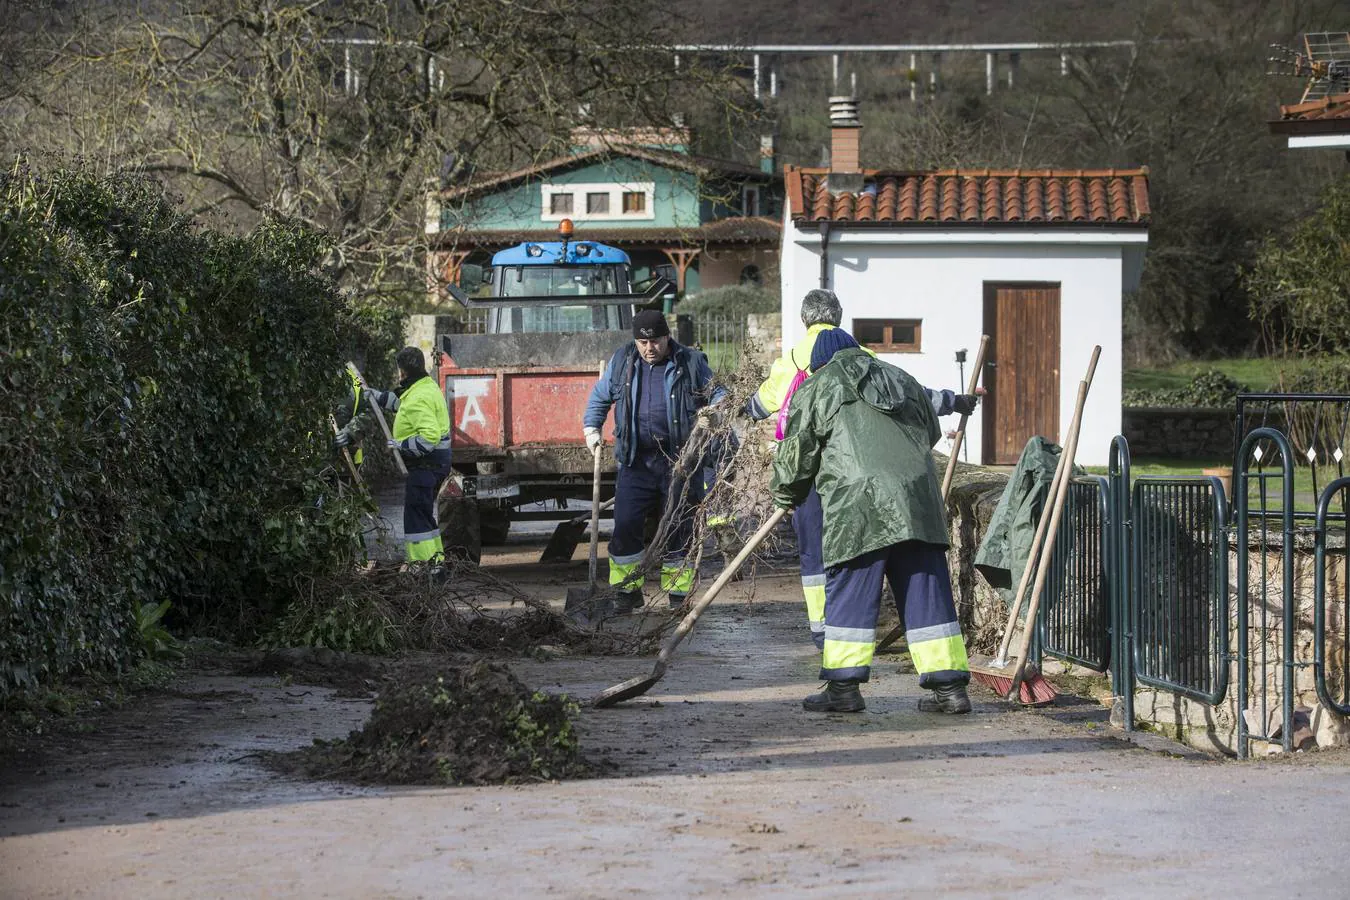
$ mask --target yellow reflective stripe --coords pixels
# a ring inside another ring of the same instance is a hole
[[[405,544],[406,557],[410,561],[429,561],[444,557],[442,540],[438,532],[434,537],[420,540],[408,540]]]
[[[355,465],[360,466],[363,462],[363,450],[359,446],[352,455],[353,459]]]
[[[969,666],[966,648],[962,637],[959,633],[934,639],[913,641],[910,631],[907,636],[909,651],[916,670],[919,674],[938,671],[969,671]]]
[[[636,587],[640,585],[642,579],[638,572],[640,561],[640,553],[638,561],[627,563],[616,562],[612,557],[609,561],[609,585],[616,587],[621,587],[627,585],[631,587]]]
[[[820,632],[824,630],[825,610],[826,597],[824,585],[804,585],[802,589],[804,594],[809,624],[813,632]]]
[[[686,595],[692,590],[694,574],[692,567],[680,566],[663,566],[661,573],[661,589],[666,592]]]
[[[869,667],[873,657],[875,641],[859,642],[830,639],[828,627],[822,654],[822,669],[832,670]]]

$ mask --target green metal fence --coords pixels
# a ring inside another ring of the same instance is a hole
[[[1228,688],[1228,515],[1222,482],[1218,478],[1144,476],[1133,484],[1131,496],[1131,595],[1128,599],[1129,640],[1132,651],[1132,679],[1140,684],[1163,689],[1213,705],[1222,701]]]
[[[1051,554],[1051,568],[1044,590],[1038,618],[1038,640],[1040,652],[1099,672],[1106,672],[1111,660],[1111,602],[1103,543],[1111,529],[1108,513],[1108,479],[1093,477],[1071,481],[1060,527]]]

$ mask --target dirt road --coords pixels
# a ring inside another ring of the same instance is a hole
[[[712,609],[664,681],[638,703],[582,714],[583,746],[614,774],[603,779],[502,788],[390,790],[293,781],[261,767],[256,753],[343,735],[369,710],[359,676],[343,693],[262,676],[204,674],[99,721],[94,732],[65,739],[59,756],[24,755],[0,775],[0,897],[447,897],[544,893],[557,896],[869,896],[932,889],[965,896],[1216,894],[1340,895],[1350,799],[1350,760],[1329,753],[1283,762],[1235,763],[1169,756],[1121,741],[1096,705],[1084,701],[1047,712],[1013,711],[981,693],[972,716],[942,717],[917,712],[917,679],[884,656],[866,693],[870,709],[860,716],[810,716],[797,704],[815,686],[817,659],[805,635],[795,579],[789,573],[735,586],[732,597]],[[583,697],[650,667],[649,659],[563,659],[511,662],[526,683]],[[569,572],[507,567],[542,596],[560,597]],[[529,551],[519,550],[495,562],[521,563]]]

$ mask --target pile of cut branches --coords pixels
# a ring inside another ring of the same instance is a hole
[[[272,647],[312,646],[357,653],[382,654],[416,650],[525,654],[548,648],[600,655],[627,655],[647,652],[659,638],[659,631],[633,630],[592,630],[576,625],[542,601],[471,563],[452,560],[439,567],[373,567],[345,575],[313,579],[264,636],[262,644]]]

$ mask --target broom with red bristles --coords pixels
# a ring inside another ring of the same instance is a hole
[[[1050,569],[1053,547],[1068,495],[1084,407],[1101,350],[1099,345],[1093,350],[1087,372],[1079,386],[1075,410],[1066,441],[1056,468],[1046,509],[1050,515],[1042,514],[1004,631],[997,656],[993,659],[975,657],[969,662],[972,678],[1006,699],[1016,699],[1025,706],[1040,706],[1053,702],[1058,693],[1028,658],[1041,596]],[[1027,594],[1033,568],[1036,572],[1017,656],[1010,659],[1008,653],[1020,610]]]

